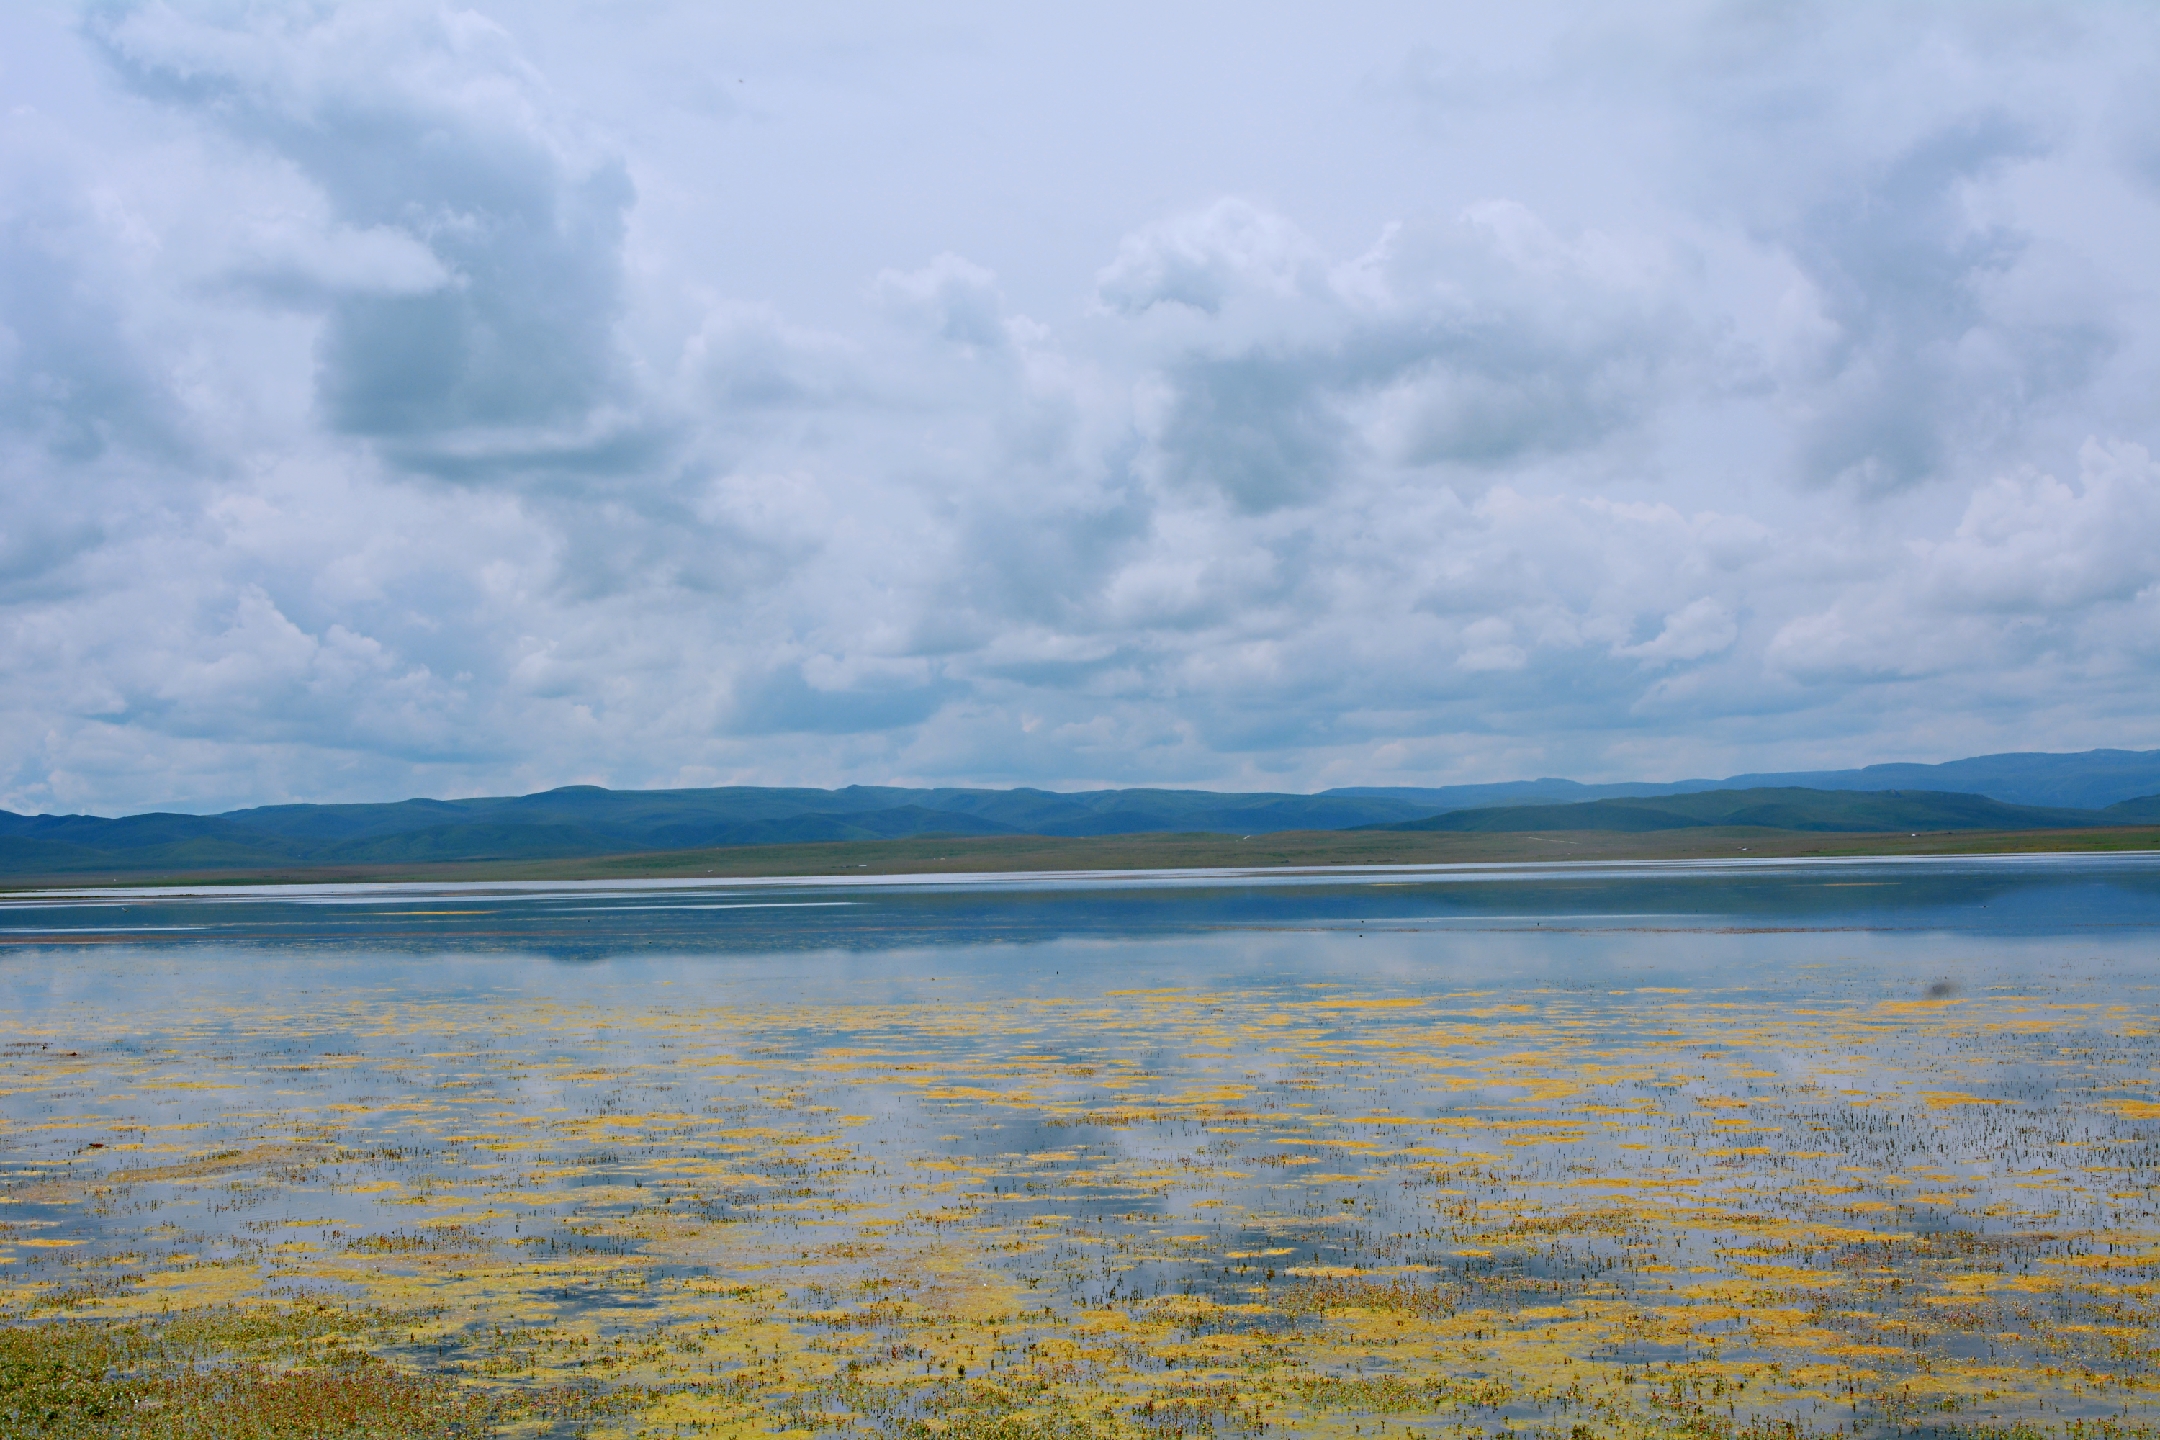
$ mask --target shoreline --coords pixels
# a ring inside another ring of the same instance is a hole
[[[1091,837],[918,837],[904,840],[820,842],[538,859],[185,871],[118,870],[0,877],[0,893],[81,889],[511,881],[821,878],[913,874],[954,875],[1207,869],[1253,870],[1404,865],[1649,860],[1843,858],[2160,851],[2160,825],[2098,829],[1894,834],[1704,827],[1648,832],[1410,833],[1389,831],[1288,831],[1242,837],[1208,833],[1150,834]]]

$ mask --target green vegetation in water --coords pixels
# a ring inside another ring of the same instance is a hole
[[[666,988],[573,1003],[509,992],[459,1000],[325,990],[250,1001],[62,1006],[8,1048],[0,1230],[0,1435],[1107,1437],[1274,1435],[1824,1436],[1858,1434],[2149,1436],[2160,1430],[2160,1106],[2150,1093],[2160,1029],[2151,994],[2071,987],[1892,997],[1862,975],[1811,995],[1665,986],[1402,994],[1345,986],[1187,987],[941,1002],[724,1004]]]
[[[0,1435],[102,1440],[135,1437],[164,1440],[343,1440],[347,1437],[489,1436],[501,1433],[506,1410],[499,1401],[448,1379],[404,1370],[359,1347],[381,1335],[352,1331],[351,1314],[334,1309],[256,1307],[128,1323],[70,1321],[14,1326],[0,1331]],[[331,1343],[311,1346],[302,1342],[325,1338],[321,1319],[332,1322]]]

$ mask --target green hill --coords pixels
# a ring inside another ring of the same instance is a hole
[[[2025,806],[1965,793],[1761,787],[1605,798],[1580,803],[1504,804],[1434,813],[1434,804],[1398,795],[1222,793],[1145,789],[1063,793],[1029,789],[854,787],[838,790],[741,787],[626,792],[579,785],[525,796],[347,805],[283,805],[204,816],[158,813],[119,818],[0,814],[0,876],[123,879],[131,876],[479,862],[556,861],[727,848],[951,838],[981,841],[1024,836],[1062,838],[1349,831],[1494,833],[1552,831],[1644,832],[1738,826],[1798,832],[1864,833],[2035,830],[2160,823],[2160,795],[2128,800],[2102,810]]]
[[[2109,806],[2099,813],[2108,818],[2106,823],[2127,825],[2160,823],[2160,793],[2120,802]]]
[[[0,811],[0,875],[79,876],[329,866],[554,859],[740,846],[1030,834],[1072,838],[1140,834],[1201,833],[1232,834],[1341,829],[1420,816],[1428,806],[1397,799],[1134,789],[1070,794],[1038,790],[730,787],[691,790],[623,791],[576,785],[527,796],[344,805],[283,805],[200,816],[161,813],[113,819],[91,816],[22,816]]]

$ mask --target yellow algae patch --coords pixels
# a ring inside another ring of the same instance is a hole
[[[1406,998],[1334,999],[1315,1003],[1309,1008],[1326,1011],[1389,1010],[1405,1010],[1421,1008],[1431,1004],[1431,1000],[1421,997]]]
[[[116,1170],[104,1177],[105,1183],[119,1185],[184,1181],[212,1178],[274,1165],[291,1165],[325,1158],[325,1147],[302,1144],[258,1144],[246,1147],[212,1151],[187,1162],[175,1165]]]
[[[165,1346],[220,1324],[217,1354],[268,1367],[367,1362],[490,1407],[504,1435],[1110,1436],[1482,1433],[1756,1436],[1996,1425],[2054,1434],[2094,1396],[2126,1438],[2155,1423],[2155,1159],[2140,1137],[2155,1050],[2112,1012],[2106,1048],[2090,1045],[2088,1016],[2005,1032],[1997,999],[1901,1010],[1875,992],[1805,1007],[1739,990],[1538,991],[1535,1002],[1197,985],[1101,998],[680,1006],[635,987],[587,1005],[319,997],[233,1007],[149,1037],[173,1077],[245,1090],[158,1113],[149,1072],[102,1081],[1,1074],[31,1104],[1,1137],[17,1150],[0,1217],[8,1322],[152,1326]],[[2058,1088],[2011,1106],[1985,1099],[2006,1059]],[[116,1151],[124,1143],[189,1147],[150,1170]],[[304,1055],[310,1034],[337,1035],[337,1057]],[[122,1030],[86,1010],[85,1035]]]

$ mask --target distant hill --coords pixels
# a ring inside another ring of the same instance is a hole
[[[1494,806],[1449,811],[1414,821],[1389,823],[1365,828],[1393,830],[1488,833],[1590,831],[1639,832],[1708,827],[1747,827],[1806,832],[1866,833],[2085,828],[2137,822],[2108,811],[2010,805],[1979,795],[1917,791],[1830,791],[1791,787],[1767,787],[1711,791],[1660,797],[1631,797],[1556,805]]]
[[[1384,798],[1157,790],[1115,790],[1068,794],[1038,790],[922,789],[859,786],[838,790],[738,787],[625,792],[577,785],[526,796],[348,805],[283,805],[204,816],[157,814],[120,818],[0,815],[0,875],[71,875],[560,858],[743,845],[1015,834],[1073,837],[1157,833],[1265,833],[1292,830],[1337,830],[1416,817],[1430,810],[1417,802]]]
[[[1709,825],[1746,825],[1805,831],[2028,829],[2160,823],[2160,752],[2093,751],[2082,755],[2004,755],[1926,766],[1883,766],[1776,779],[1779,785],[1700,781],[1598,786],[1554,779],[1432,789],[1339,789],[1316,795],[1129,789],[1069,793],[1030,789],[851,787],[835,790],[765,787],[622,791],[576,785],[525,796],[364,804],[270,806],[207,816],[161,813],[125,817],[0,815],[0,876],[106,876],[484,861],[551,860],[748,845],[1014,835],[1070,837],[1184,833],[1252,834],[1325,830],[1531,831],[1540,829],[1657,830]],[[1897,786],[1876,782],[1908,774],[1977,776],[1972,785]]]
[[[2160,824],[2160,795],[2150,795],[2112,805],[2101,812],[2111,824],[2133,825],[2142,824]]]
[[[1515,804],[1580,802],[1609,798],[1671,795],[1716,790],[1779,788],[1852,791],[1914,790],[1981,795],[2010,804],[2095,809],[2129,799],[2160,794],[2160,751],[2097,750],[2075,753],[2012,752],[1933,764],[1891,763],[1850,770],[1740,774],[1719,779],[1585,785],[1562,778],[1446,787],[1346,787],[1324,793],[1348,797],[1405,799],[1426,805],[1435,811]]]

